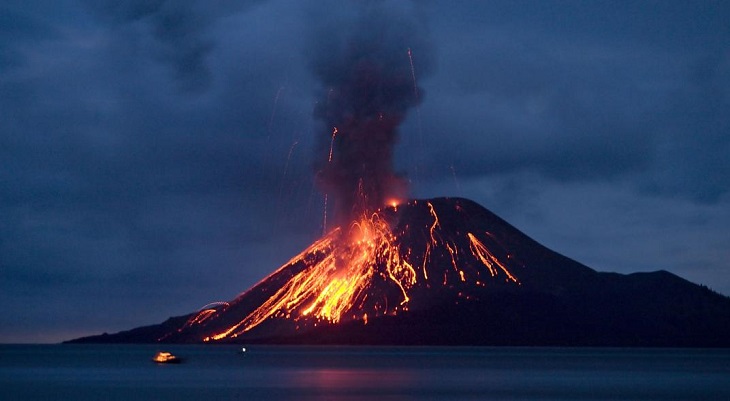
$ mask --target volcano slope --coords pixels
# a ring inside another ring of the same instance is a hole
[[[414,200],[363,216],[346,228],[334,230],[230,303],[218,303],[189,315],[171,318],[162,324],[78,339],[70,342],[118,342],[221,343],[431,345],[643,346],[730,347],[730,299],[665,271],[628,274],[598,272],[542,246],[485,208],[465,198],[440,198],[428,200]]]

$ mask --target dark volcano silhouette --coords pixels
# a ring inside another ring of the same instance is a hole
[[[385,244],[363,248],[369,258],[355,269],[352,259],[361,252],[352,233],[334,233],[319,241],[236,299],[155,325],[118,333],[76,339],[70,342],[184,343],[215,342],[302,344],[458,345],[662,346],[730,347],[730,299],[665,271],[632,274],[600,273],[544,247],[480,205],[466,199],[440,198],[414,201],[376,212],[375,226],[385,228]],[[362,280],[335,312],[330,311],[327,294],[342,294],[356,280]],[[346,283],[332,288],[335,279]]]

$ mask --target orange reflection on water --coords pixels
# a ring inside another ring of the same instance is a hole
[[[311,388],[323,390],[345,390],[349,393],[366,393],[376,387],[380,390],[408,389],[415,385],[418,379],[411,370],[401,369],[366,369],[328,368],[326,369],[313,369],[297,370],[290,378],[294,387],[303,388]]]

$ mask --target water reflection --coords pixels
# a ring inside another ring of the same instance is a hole
[[[323,390],[334,389],[346,389],[354,391],[361,390],[369,390],[377,387],[384,390],[405,389],[412,388],[417,386],[417,377],[412,370],[393,369],[306,369],[296,371],[293,378],[292,384],[297,387],[301,387],[305,388],[310,387]]]
[[[500,372],[488,372],[462,368],[447,369],[418,366],[390,368],[322,368],[316,369],[298,368],[289,370],[268,394],[275,395],[277,391],[298,395],[297,399],[318,400],[381,400],[385,399],[408,400],[440,400],[453,398],[489,400],[494,399],[510,399],[509,395],[515,383],[514,378],[510,379]]]

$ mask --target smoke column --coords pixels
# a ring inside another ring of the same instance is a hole
[[[393,151],[398,138],[397,130],[409,110],[419,102],[423,90],[415,88],[408,52],[410,48],[417,59],[417,70],[421,75],[426,66],[425,57],[418,57],[428,51],[423,27],[416,20],[412,8],[393,7],[394,2],[363,2],[354,17],[338,20],[319,33],[313,53],[312,68],[321,85],[319,97],[314,114],[322,123],[319,133],[319,152],[316,157],[317,181],[322,191],[334,199],[335,223],[343,224],[364,212],[379,209],[390,199],[403,199],[408,195],[407,180],[395,173],[393,166]]]

